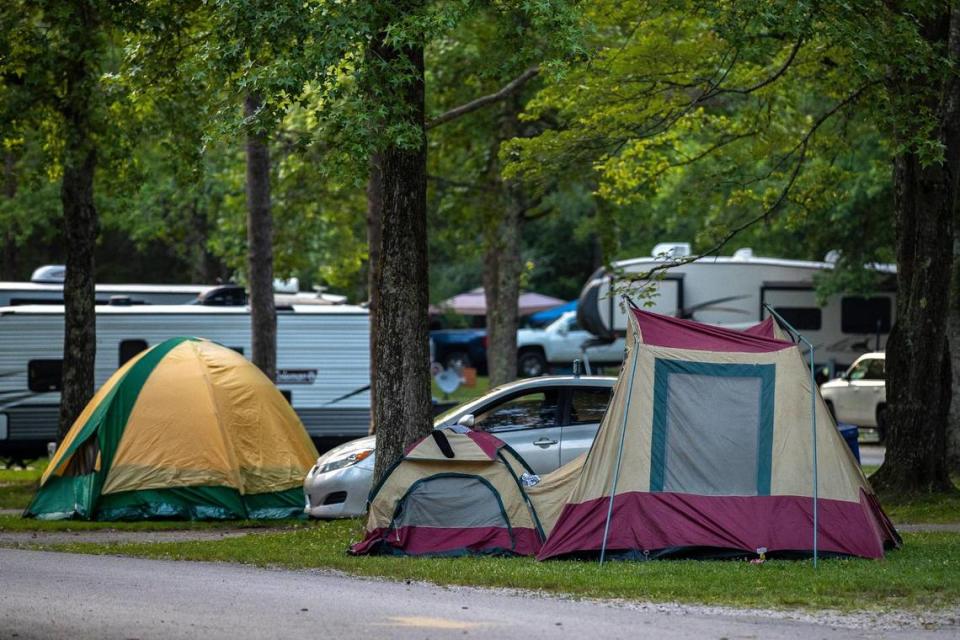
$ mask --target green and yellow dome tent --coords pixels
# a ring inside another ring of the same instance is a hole
[[[102,386],[72,426],[48,465],[36,495],[23,516],[44,519],[78,518],[95,520],[284,518],[303,514],[302,481],[318,454],[293,409],[269,379],[239,353],[208,340],[179,337],[161,342],[127,362]]]

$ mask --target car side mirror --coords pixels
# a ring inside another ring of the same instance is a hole
[[[561,335],[566,336],[568,333],[568,326],[566,325],[561,325],[558,329],[558,333]]]
[[[475,423],[475,416],[472,414],[465,414],[458,419],[457,424],[469,428],[473,428]]]

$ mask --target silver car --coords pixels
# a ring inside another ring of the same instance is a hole
[[[485,395],[448,411],[435,419],[434,428],[458,424],[494,434],[518,452],[537,474],[548,473],[577,457],[591,446],[604,413],[616,378],[595,376],[547,376],[520,380],[495,388]],[[354,517],[364,514],[373,476],[375,437],[370,436],[352,441],[331,450],[321,456],[305,478],[304,487],[307,515],[318,518]]]

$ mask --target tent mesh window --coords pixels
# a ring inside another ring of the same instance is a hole
[[[655,367],[653,426],[650,487],[652,491],[706,495],[769,496],[774,406],[775,366],[768,365],[720,364],[657,359]]]
[[[394,528],[409,526],[453,528],[504,527],[508,526],[501,501],[492,487],[480,478],[454,475],[441,475],[424,479],[414,484],[400,503],[400,508],[394,519]]]

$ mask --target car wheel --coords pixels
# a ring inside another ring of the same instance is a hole
[[[546,370],[546,360],[542,353],[535,351],[525,351],[520,354],[518,358],[518,373],[523,377],[535,377],[543,375]]]
[[[458,371],[471,366],[471,361],[469,355],[465,352],[459,351],[455,351],[447,354],[443,362],[445,368]]]
[[[885,442],[887,429],[887,410],[886,405],[879,405],[876,411],[876,429],[879,442]]]

